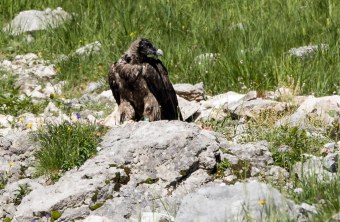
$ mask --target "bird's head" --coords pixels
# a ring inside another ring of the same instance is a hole
[[[148,39],[143,38],[138,40],[137,41],[137,51],[140,55],[145,56],[153,55],[156,56],[163,56],[163,52],[162,50],[155,47]]]

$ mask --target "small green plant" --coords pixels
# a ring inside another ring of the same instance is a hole
[[[2,171],[0,174],[0,190],[4,189],[8,181],[8,173],[6,171]]]
[[[48,175],[53,182],[58,179],[62,173],[72,168],[81,166],[86,160],[96,154],[96,148],[100,140],[100,135],[106,130],[100,126],[99,128],[91,124],[82,124],[79,122],[73,123],[65,122],[59,125],[49,124],[44,128],[33,134],[33,139],[40,144],[41,149],[36,152],[35,155],[37,159],[37,166],[36,164],[37,175]]]
[[[285,168],[289,170],[292,165],[297,162],[303,160],[302,154],[306,153],[313,154],[318,154],[319,149],[325,142],[325,140],[307,135],[307,131],[299,128],[295,127],[282,126],[276,130],[264,136],[264,139],[271,142],[270,150],[271,150],[275,164]],[[288,146],[288,150],[284,152],[277,149],[283,145]]]
[[[217,164],[217,168],[216,175],[219,177],[223,177],[224,175],[224,171],[229,168],[231,167],[231,163],[226,159],[224,159],[219,163]]]
[[[28,184],[20,184],[18,189],[14,191],[16,192],[15,194],[14,205],[20,205],[21,202],[24,197],[31,192],[31,190]]]
[[[60,211],[56,210],[52,211],[51,210],[50,219],[51,217],[51,222],[53,222],[60,218],[62,215],[62,213]]]
[[[103,203],[97,203],[93,205],[88,206],[90,207],[88,208],[92,211],[93,211],[101,207],[102,205],[103,207]]]
[[[273,127],[265,128],[257,124],[253,125],[250,124],[248,131],[248,136],[245,138],[244,142],[254,141],[265,140],[269,142],[271,146],[269,148],[273,156],[274,164],[285,168],[289,171],[294,164],[299,161],[303,161],[303,154],[307,153],[310,154],[318,155],[320,148],[328,141],[324,138],[321,138],[308,135],[307,130],[296,127],[285,126],[281,126],[277,128]],[[286,147],[283,151],[281,147]]]
[[[41,112],[46,105],[46,102],[37,103],[33,103],[32,99],[28,95],[19,93],[19,87],[15,87],[15,77],[0,70],[0,113],[9,114],[15,116],[17,116],[26,112],[30,112],[35,114]]]
[[[6,216],[3,220],[3,222],[11,222],[13,220],[11,218],[7,217]]]

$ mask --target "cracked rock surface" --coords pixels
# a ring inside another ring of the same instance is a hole
[[[90,214],[104,216],[117,221],[126,221],[137,219],[140,213],[155,210],[159,212],[175,212],[183,196],[195,190],[212,179],[210,175],[216,168],[219,145],[215,136],[193,124],[177,121],[160,121],[156,122],[140,122],[112,128],[102,140],[102,149],[94,158],[87,160],[85,164],[78,169],[70,170],[55,184],[47,186],[39,186],[26,196],[16,210],[15,221],[28,221],[33,219],[33,215],[40,216],[50,211],[58,209],[62,215],[61,219],[67,220],[80,219]],[[164,209],[164,203],[168,204],[173,209]],[[74,215],[75,211],[82,212]]]

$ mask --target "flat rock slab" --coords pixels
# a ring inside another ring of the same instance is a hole
[[[284,198],[279,192],[279,191],[266,184],[261,183],[254,181],[244,183],[237,183],[234,185],[227,186],[223,184],[214,184],[200,189],[196,192],[187,195],[183,200],[174,222],[197,222],[195,221],[206,222],[235,221],[271,221],[270,218],[280,218],[279,215],[283,216],[281,221],[285,221],[289,218],[291,219],[295,217],[295,204],[291,201]]]

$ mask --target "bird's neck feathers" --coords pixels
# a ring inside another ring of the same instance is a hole
[[[141,63],[145,60],[145,56],[139,53],[138,50],[138,45],[139,41],[136,41],[132,43],[130,47],[126,52],[125,55],[131,59],[132,60],[128,63],[135,64]]]

